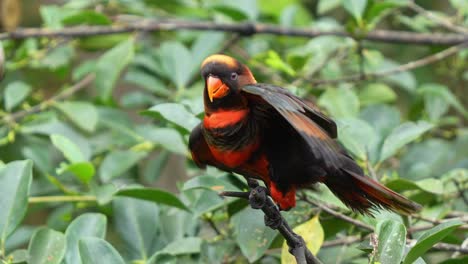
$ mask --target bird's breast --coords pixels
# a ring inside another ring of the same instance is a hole
[[[213,155],[214,158],[219,162],[230,168],[236,168],[248,161],[252,155],[259,147],[259,140],[257,125],[249,117],[250,109],[243,109],[239,110],[226,110],[220,111],[206,115],[203,121],[203,134]]]

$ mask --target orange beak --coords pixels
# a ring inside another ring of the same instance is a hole
[[[206,80],[208,95],[211,102],[213,102],[214,98],[221,98],[227,95],[229,91],[229,87],[222,82],[219,78],[212,76],[208,76],[207,80]]]

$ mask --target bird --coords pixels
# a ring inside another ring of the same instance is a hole
[[[318,183],[323,183],[346,205],[353,210],[365,214],[371,214],[381,208],[387,209],[402,214],[409,214],[419,211],[421,206],[386,187],[375,180],[365,175],[363,171],[337,140],[338,133],[336,123],[311,102],[301,98],[284,88],[270,84],[258,83],[249,68],[234,58],[223,54],[215,54],[207,57],[201,64],[201,74],[204,81],[203,99],[204,103],[204,118],[191,132],[189,139],[189,147],[193,161],[199,167],[213,166],[225,171],[239,174],[249,179],[257,179],[263,181],[270,195],[280,210],[288,210],[296,206],[296,193],[299,189],[311,187]]]

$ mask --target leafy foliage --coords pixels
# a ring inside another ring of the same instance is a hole
[[[7,72],[0,86],[0,262],[8,263],[291,263],[292,258],[282,237],[264,225],[263,214],[248,207],[244,200],[220,198],[217,192],[246,190],[242,177],[210,168],[204,171],[195,166],[187,151],[188,134],[203,118],[202,92],[204,85],[198,73],[200,63],[210,54],[221,52],[234,56],[250,66],[258,81],[280,85],[303,97],[313,100],[338,123],[340,142],[365,170],[367,174],[422,205],[424,209],[414,217],[401,216],[385,211],[376,212],[375,218],[359,215],[349,210],[323,186],[302,192],[297,207],[282,214],[324,263],[435,263],[451,258],[447,263],[466,263],[466,257],[452,251],[466,245],[468,170],[468,115],[466,91],[468,76],[468,53],[464,49],[449,58],[408,71],[350,82],[338,80],[343,77],[384,71],[438,52],[446,47],[393,44],[384,45],[360,39],[375,28],[419,32],[443,32],[468,27],[468,5],[463,0],[452,0],[436,4],[426,1],[423,6],[440,19],[429,19],[425,12],[415,12],[413,1],[396,0],[242,1],[209,0],[113,1],[72,0],[60,5],[41,5],[33,20],[23,23],[45,29],[66,30],[75,26],[108,26],[114,29],[122,25],[145,23],[152,19],[201,20],[223,23],[254,22],[322,30],[346,30],[355,37],[320,36],[310,39],[270,35],[237,36],[227,32],[178,30],[151,32],[118,32],[72,38],[42,38],[6,39],[1,43],[6,55],[0,66]],[[311,204],[310,200],[325,206],[328,211]]]

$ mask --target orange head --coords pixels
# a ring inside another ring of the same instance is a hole
[[[202,62],[201,69],[201,74],[205,81],[205,89],[204,93],[205,101],[205,106],[212,108],[227,108],[234,107],[244,101],[239,93],[242,86],[255,83],[256,81],[248,67],[244,65],[235,59],[226,55],[216,54],[208,57]]]

